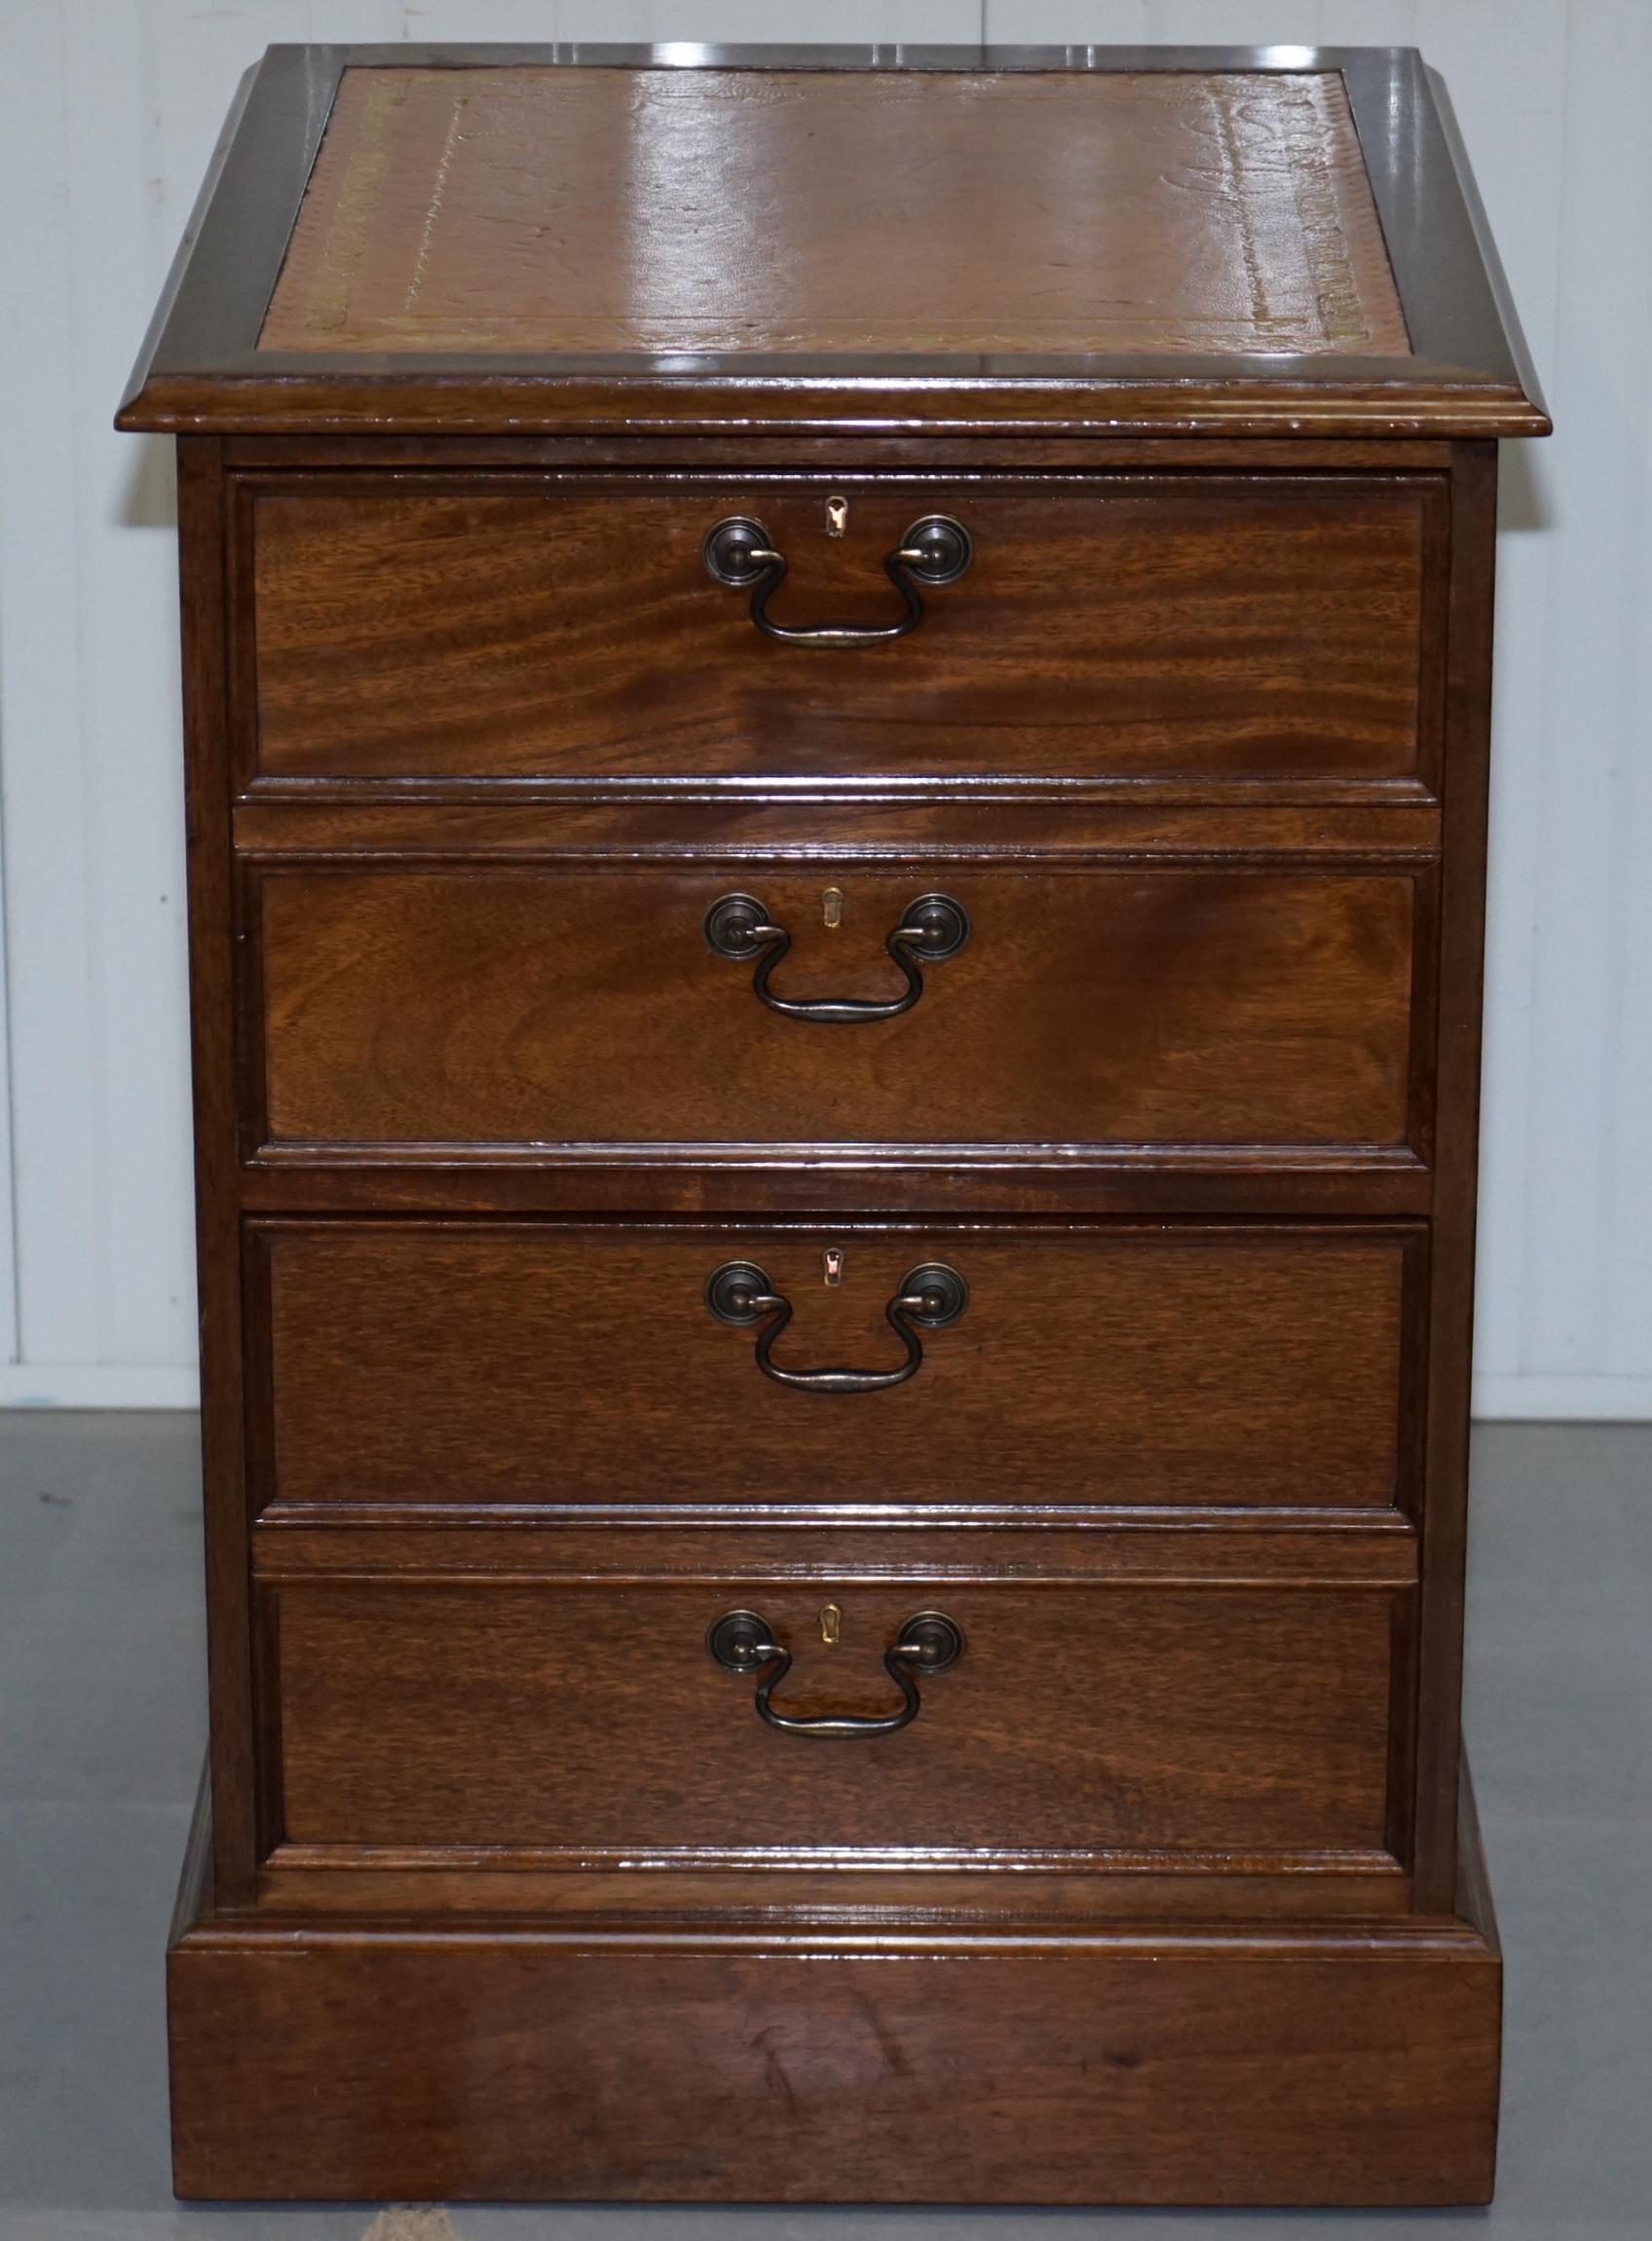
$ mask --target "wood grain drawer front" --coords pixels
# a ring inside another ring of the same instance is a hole
[[[1417,772],[1436,657],[1430,609],[1444,531],[1440,477],[1268,475],[772,478],[741,482],[694,477],[314,478],[243,486],[255,620],[255,768],[265,779],[938,778],[959,776],[1395,780]],[[886,625],[907,612],[883,566],[917,520],[935,513],[962,522],[974,545],[965,575],[923,595],[923,620],[899,640],[826,649],[775,642],[752,622],[748,594],[712,580],[701,542],[721,519],[753,518],[790,564],[770,613],[783,626]],[[845,535],[828,534],[828,498],[847,500]]]
[[[1172,1226],[770,1229],[525,1222],[272,1222],[253,1230],[251,1283],[271,1338],[273,1495],[284,1504],[1007,1504],[1390,1505],[1403,1472],[1401,1396],[1415,1345],[1404,1319],[1421,1229]],[[913,1270],[941,1263],[968,1286],[965,1310],[944,1328],[915,1326],[922,1363],[904,1383],[867,1392],[822,1392],[774,1382],[756,1359],[769,1321],[731,1326],[708,1309],[707,1280],[731,1261],[758,1267],[794,1312],[770,1350],[775,1368],[900,1368],[907,1357],[887,1313]]]
[[[450,1152],[584,1144],[1050,1144],[1403,1147],[1410,1132],[1414,891],[1408,871],[1156,869],[1019,872],[934,859],[907,873],[744,864],[732,870],[329,866],[266,872],[260,882],[265,1140],[278,1147],[434,1147]],[[793,938],[768,984],[783,1001],[899,1001],[909,986],[887,939],[932,890],[961,905],[970,932],[958,952],[920,966],[921,996],[900,1016],[847,1022],[781,1016],[754,989],[755,962],[716,953],[702,926],[720,897],[742,891]],[[827,888],[841,894],[841,924],[827,928]]]
[[[279,1590],[281,1766],[285,1839],[298,1846],[559,1849],[583,1855],[790,1853],[919,1854],[1214,1850],[1228,1854],[1381,1852],[1387,1818],[1392,1596],[1381,1591],[1005,1587],[921,1579],[871,1588],[644,1584],[626,1587],[443,1586],[394,1581],[289,1585]],[[908,1620],[936,1608],[961,1629],[964,1651],[950,1670],[912,1673],[920,1708],[900,1732],[829,1737],[775,1730],[756,1710],[757,1676],[724,1670],[707,1651],[707,1629],[732,1607],[749,1604],[795,1661],[770,1699],[781,1718],[884,1717],[904,1702],[883,1662]],[[823,1644],[821,1609],[838,1611],[836,1646]]]

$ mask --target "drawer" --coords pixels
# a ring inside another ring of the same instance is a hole
[[[1260,474],[974,476],[970,477],[440,476],[285,477],[241,484],[241,578],[250,583],[256,650],[242,689],[258,780],[948,778],[953,775],[1403,781],[1432,757],[1445,540],[1444,477]],[[881,628],[910,613],[884,566],[918,521],[937,514],[963,524],[973,550],[961,577],[920,593],[923,618],[902,638],[820,647],[770,639],[752,621],[749,593],[714,581],[701,555],[707,533],[730,518],[754,521],[789,566],[766,612],[780,626]],[[846,503],[843,536],[831,535],[831,498]]]
[[[933,857],[907,871],[748,861],[733,867],[319,863],[266,870],[255,880],[263,1109],[251,1148],[439,1147],[445,1156],[575,1145],[1029,1145],[1412,1148],[1412,989],[1417,879],[1408,869],[1008,868]],[[817,1017],[841,1004],[880,1007],[884,1017]]]
[[[1412,1470],[1402,1403],[1417,1365],[1411,1304],[1422,1277],[1423,1227],[1168,1224],[772,1227],[396,1219],[260,1221],[249,1231],[248,1283],[254,1327],[268,1332],[264,1501],[283,1505],[942,1505],[1392,1506]],[[962,1281],[923,1310],[902,1309],[914,1273],[939,1265]],[[756,1278],[712,1280],[730,1267],[758,1273],[792,1312],[752,1307]],[[845,1368],[887,1381],[849,1391],[812,1373]]]
[[[1217,1854],[1247,1865],[1331,1854],[1370,1866],[1388,1849],[1391,1704],[1398,1594],[1380,1589],[1014,1586],[917,1576],[895,1583],[442,1584],[402,1578],[291,1581],[261,1590],[274,1605],[263,1634],[276,1648],[282,1841],[290,1848],[447,1851],[557,1854],[570,1866],[854,1865],[1079,1865],[1105,1854]],[[830,1735],[767,1724],[758,1692],[776,1721],[909,1723]]]

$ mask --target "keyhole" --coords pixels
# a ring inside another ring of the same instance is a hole
[[[830,887],[822,892],[821,901],[824,927],[834,930],[842,925],[844,898],[842,890]]]
[[[829,1288],[838,1288],[842,1282],[845,1259],[843,1249],[826,1249],[823,1254],[824,1283]]]
[[[820,1638],[826,1646],[837,1646],[840,1640],[842,1615],[840,1607],[830,1602],[820,1610],[819,1617]]]
[[[828,498],[826,502],[827,532],[830,537],[841,540],[845,533],[848,508],[848,502],[844,496],[835,495]]]

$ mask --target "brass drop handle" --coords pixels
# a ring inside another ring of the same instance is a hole
[[[737,962],[755,961],[752,987],[765,1006],[785,1017],[820,1023],[854,1023],[892,1019],[912,1009],[924,993],[922,965],[940,962],[959,952],[970,939],[971,922],[962,905],[945,894],[922,894],[906,907],[899,923],[885,937],[884,950],[902,971],[907,986],[901,995],[885,999],[848,998],[791,999],[773,992],[770,977],[792,948],[790,931],[772,919],[761,901],[747,893],[731,893],[714,901],[701,923],[705,941],[714,953]]]
[[[876,1370],[837,1367],[804,1370],[788,1369],[772,1361],[772,1347],[793,1317],[791,1301],[774,1291],[766,1273],[752,1262],[731,1261],[713,1271],[703,1293],[708,1310],[718,1321],[735,1327],[762,1326],[753,1351],[757,1365],[766,1377],[791,1389],[830,1395],[861,1394],[892,1388],[909,1380],[922,1366],[923,1351],[917,1329],[938,1330],[958,1320],[968,1303],[968,1287],[959,1272],[944,1264],[922,1264],[910,1272],[884,1309],[886,1320],[904,1344],[905,1358],[897,1367]]]
[[[903,617],[887,625],[828,624],[806,627],[777,624],[768,614],[769,601],[786,578],[789,565],[786,555],[773,546],[762,524],[748,516],[731,516],[716,524],[702,541],[702,561],[713,580],[727,587],[750,591],[750,618],[766,636],[790,645],[852,649],[895,640],[914,630],[925,616],[920,588],[950,584],[964,574],[973,555],[970,536],[960,523],[945,515],[928,515],[912,524],[898,546],[884,557],[884,570],[906,605]]]
[[[937,1674],[955,1664],[964,1652],[964,1636],[955,1622],[941,1613],[922,1612],[908,1620],[883,1658],[884,1668],[901,1691],[900,1708],[882,1715],[840,1713],[799,1717],[777,1710],[770,1699],[792,1665],[792,1652],[776,1640],[767,1621],[751,1611],[736,1610],[715,1621],[706,1637],[708,1653],[723,1669],[738,1674],[759,1674],[754,1706],[765,1723],[785,1733],[830,1739],[852,1739],[895,1733],[915,1720],[922,1706],[913,1671]]]

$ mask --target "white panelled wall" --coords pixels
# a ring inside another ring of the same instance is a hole
[[[1478,1406],[1487,1415],[1652,1417],[1652,4],[1647,0],[59,0],[0,10],[0,830],[4,910],[0,1062],[0,1403],[186,1403],[195,1390],[172,519],[169,447],[112,433],[109,419],[240,72],[272,41],[545,40],[1416,44],[1446,77],[1559,432],[1549,444],[1510,447],[1504,477]]]

